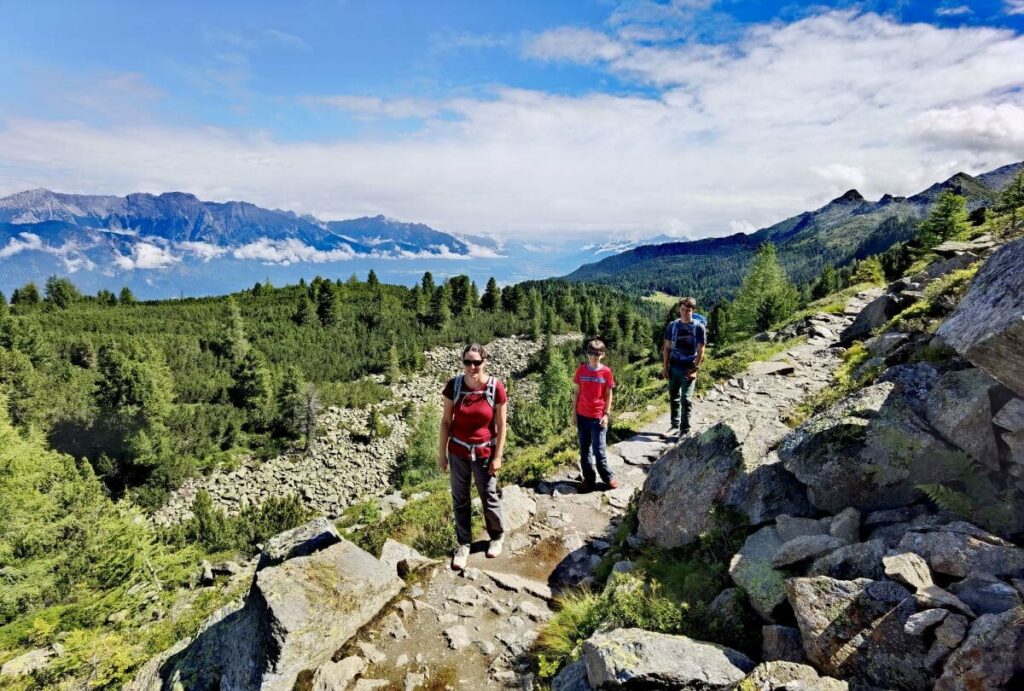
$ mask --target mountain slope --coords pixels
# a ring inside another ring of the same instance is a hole
[[[603,283],[627,290],[662,291],[678,295],[694,295],[703,301],[716,301],[737,289],[756,248],[765,241],[778,245],[779,257],[793,281],[804,282],[813,279],[827,262],[838,266],[879,251],[913,236],[918,220],[924,217],[940,193],[949,190],[967,197],[969,209],[992,205],[998,197],[999,190],[1024,168],[1023,161],[975,177],[959,173],[910,197],[883,196],[877,203],[868,201],[853,189],[816,210],[802,213],[748,235],[740,233],[727,237],[644,246],[581,267],[567,276],[567,280]]]

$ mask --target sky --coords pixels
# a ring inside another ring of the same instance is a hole
[[[332,220],[380,214],[453,232],[526,240],[669,235],[696,238],[753,230],[820,205],[854,187],[871,200],[885,193],[912,194],[959,171],[977,174],[1024,158],[1024,0],[816,2],[716,0],[628,1],[547,0],[422,2],[321,0],[146,3],[109,1],[0,0],[0,196],[37,187],[72,193],[117,194],[182,190],[212,201],[243,200]]]

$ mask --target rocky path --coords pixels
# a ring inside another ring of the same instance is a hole
[[[440,392],[446,380],[461,369],[459,348],[439,347],[426,353],[426,370],[391,387],[391,398],[374,406],[390,432],[383,438],[366,440],[369,408],[328,407],[318,418],[318,427],[322,430],[310,452],[291,452],[266,461],[245,458],[237,468],[219,470],[207,476],[189,479],[152,518],[159,525],[174,524],[191,516],[190,508],[197,493],[206,490],[215,505],[234,515],[248,505],[259,504],[271,497],[297,493],[316,514],[337,517],[354,502],[371,497],[381,497],[390,492],[391,473],[411,431],[413,421],[407,411],[416,411],[426,404],[440,408]],[[525,368],[531,356],[542,344],[524,338],[508,337],[487,344],[490,371],[506,381]],[[555,336],[556,344],[580,338],[579,333]],[[516,395],[529,394],[521,389]]]
[[[386,688],[413,689],[430,682],[432,688],[493,689],[533,685],[525,654],[552,613],[549,604],[562,590],[587,583],[606,550],[634,491],[642,487],[649,466],[671,446],[664,434],[669,422],[666,414],[635,436],[610,448],[610,465],[621,486],[616,490],[579,494],[576,469],[565,469],[533,489],[505,487],[503,502],[507,526],[505,555],[491,561],[484,557],[485,541],[475,544],[469,567],[462,575],[451,571],[447,562],[436,564],[419,583],[412,585],[401,600],[349,648],[352,669],[363,670],[355,689]],[[753,364],[743,375],[713,389],[696,404],[693,427],[696,433],[724,419],[745,415],[752,419],[778,418],[793,405],[826,386],[840,361],[835,337],[877,293],[858,294],[841,315],[816,315],[806,324],[809,340],[765,362]]]

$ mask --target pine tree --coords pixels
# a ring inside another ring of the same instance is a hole
[[[300,326],[307,326],[320,322],[312,302],[306,293],[302,292],[299,298],[299,303],[293,318],[294,322]]]
[[[317,315],[319,320],[322,325],[327,326],[335,324],[337,319],[337,294],[334,285],[330,282],[323,282],[318,286],[316,295],[317,309]]]
[[[301,390],[303,385],[301,371],[293,365],[288,367],[285,371],[275,397],[276,421],[278,429],[287,436],[294,438],[300,435]]]
[[[502,298],[500,289],[494,277],[490,277],[486,285],[485,291],[481,299],[481,308],[485,311],[490,312],[494,312],[500,307]]]
[[[775,246],[769,242],[761,245],[742,282],[741,287],[733,303],[734,324],[737,330],[743,333],[750,333],[757,330],[759,308],[766,299],[771,299],[770,310],[771,315],[779,313],[787,315],[797,307],[798,294],[795,288],[789,281],[785,271],[779,262]]]
[[[299,418],[300,432],[305,441],[305,451],[312,451],[315,441],[316,421],[321,409],[320,397],[316,386],[311,382],[307,382],[301,387],[300,398],[301,413]]]
[[[51,275],[47,280],[45,284],[45,301],[61,309],[65,309],[83,297],[75,285],[68,278],[60,278],[55,275]]]
[[[118,300],[121,305],[131,305],[136,303],[137,301],[133,293],[128,286],[123,286],[119,294]]]
[[[117,305],[117,296],[111,291],[104,289],[100,289],[97,293],[96,298],[99,303],[105,306],[111,307]]]
[[[468,277],[464,275],[459,275],[450,278],[447,283],[448,290],[450,295],[451,311],[454,316],[459,316],[471,310],[471,295],[470,282]]]
[[[834,267],[831,263],[826,263],[812,289],[811,296],[814,299],[820,299],[840,290],[840,285],[839,276]]]
[[[227,304],[229,313],[228,324],[228,330],[225,336],[224,350],[232,363],[238,363],[243,359],[250,347],[246,334],[244,320],[235,298],[229,298]]]
[[[229,392],[234,405],[251,413],[257,415],[257,422],[261,422],[259,415],[267,410],[273,393],[273,389],[271,373],[265,357],[260,351],[254,348],[249,348],[241,359],[235,366],[232,372],[233,384]]]
[[[387,374],[387,380],[389,384],[394,385],[398,384],[401,380],[401,375],[400,358],[397,346],[392,342],[389,349],[388,369]]]
[[[379,288],[380,282],[375,271],[371,268],[368,273],[367,280],[367,285],[372,288]]]
[[[98,369],[100,377],[96,384],[95,397],[97,405],[103,416],[120,426],[142,428],[163,422],[170,412],[173,398],[173,379],[161,353],[152,349],[134,348],[126,350],[116,345],[108,344],[101,348],[98,355]]]
[[[930,248],[939,244],[964,232],[968,229],[966,205],[965,198],[946,189],[939,195],[927,219],[920,224],[915,240],[921,247]]]
[[[431,302],[430,319],[430,323],[434,328],[442,331],[448,329],[451,323],[452,315],[450,305],[450,296],[448,290],[447,284],[443,284],[435,288]]]
[[[435,289],[435,282],[431,272],[427,271],[423,275],[421,281],[421,289],[424,294],[428,296],[433,296]]]
[[[882,264],[878,256],[873,255],[858,262],[854,271],[853,281],[856,283],[870,283],[876,285],[882,285],[885,281],[885,275]]]
[[[521,288],[517,285],[511,285],[501,290],[501,305],[503,311],[512,314],[516,314],[519,312],[521,300]]]
[[[617,322],[614,315],[611,311],[606,309],[598,325],[598,333],[607,346],[612,349],[617,348],[621,339]]]
[[[26,306],[32,306],[40,303],[40,296],[39,291],[35,283],[30,281],[20,288],[14,290],[11,300],[11,305]]]
[[[9,349],[13,347],[15,334],[14,333],[14,321],[6,301],[0,292],[0,349]]]
[[[1024,171],[1020,171],[1015,177],[1000,194],[999,203],[996,210],[1002,213],[1010,213],[1011,219],[1010,224],[1011,229],[1016,228],[1018,220],[1018,211],[1024,204]]]

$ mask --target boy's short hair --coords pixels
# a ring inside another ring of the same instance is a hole
[[[677,305],[677,310],[684,306],[696,309],[697,303],[694,297],[683,297]]]
[[[599,352],[604,353],[606,349],[606,345],[601,339],[597,338],[593,338],[588,341],[585,345],[585,350],[594,350]]]

